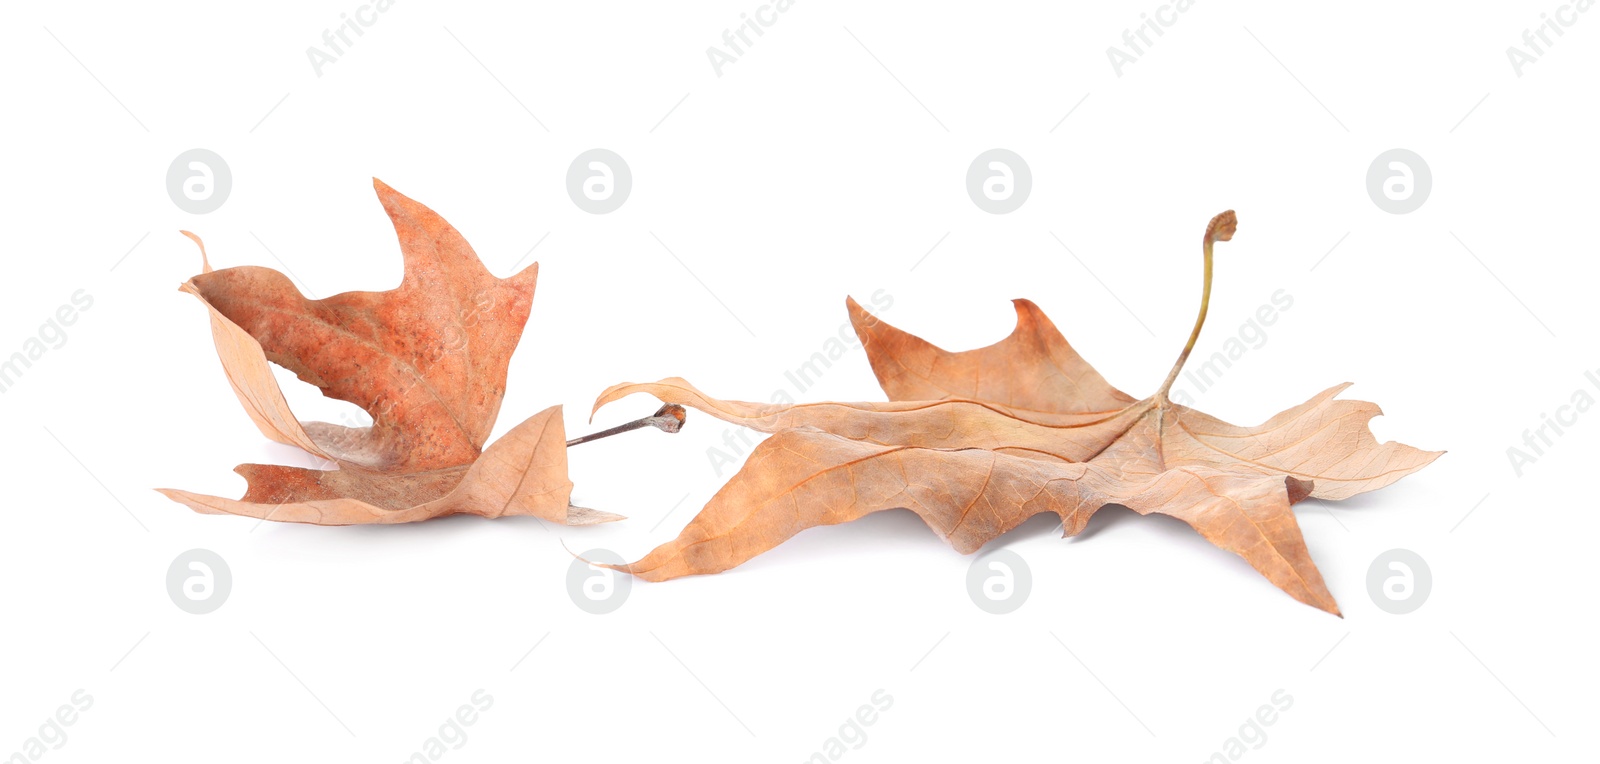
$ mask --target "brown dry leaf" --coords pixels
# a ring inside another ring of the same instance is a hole
[[[505,392],[508,363],[529,315],[537,277],[537,263],[504,280],[490,274],[461,234],[436,213],[375,179],[374,188],[398,235],[405,271],[399,288],[384,292],[348,292],[320,300],[306,299],[285,275],[268,268],[248,266],[213,271],[198,236],[183,232],[201,246],[205,271],[181,286],[209,308],[215,345],[230,383],[248,414],[265,436],[335,463],[334,471],[247,463],[236,469],[250,484],[241,501],[160,488],[163,494],[199,512],[326,525],[411,522],[460,512],[485,516],[530,515],[575,526],[622,519],[616,515],[570,506],[564,426],[559,405],[532,416],[485,449]],[[268,362],[283,366],[328,396],[362,406],[374,420],[370,427],[353,428],[320,422],[301,422],[291,413]]]
[[[1291,507],[1303,498],[1341,499],[1388,485],[1440,456],[1393,442],[1378,444],[1367,423],[1381,411],[1372,403],[1334,399],[1347,385],[1336,386],[1256,427],[1237,427],[1168,400],[1167,393],[1197,339],[1209,299],[1213,242],[1230,239],[1237,223],[1231,210],[1214,218],[1203,239],[1207,278],[1201,312],[1188,346],[1157,393],[1140,401],[1114,388],[1074,350],[1036,304],[1016,300],[1017,327],[997,345],[951,353],[880,321],[849,299],[847,309],[889,403],[758,404],[713,399],[679,379],[613,386],[601,395],[594,408],[640,391],[772,434],[678,536],[635,563],[615,567],[650,581],[719,572],[743,563],[810,527],[844,523],[881,510],[908,507],[961,553],[970,553],[1038,513],[1055,512],[1069,535],[1080,533],[1097,510],[1109,504],[1181,518],[1214,544],[1241,556],[1274,584],[1301,602],[1338,615],[1340,611],[1310,557]]]

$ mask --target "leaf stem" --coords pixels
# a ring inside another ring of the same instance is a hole
[[[654,415],[629,422],[604,430],[575,438],[566,442],[566,446],[569,447],[649,426],[654,427],[668,433],[676,433],[681,429],[686,417],[685,408],[676,404],[668,404],[661,407]]]
[[[1207,317],[1213,278],[1213,250],[1215,241],[1230,241],[1237,227],[1237,219],[1233,210],[1228,210],[1213,217],[1206,229],[1203,244],[1204,267],[1202,299],[1195,324],[1186,344],[1156,395],[1157,400],[1164,404],[1167,400],[1167,395],[1195,346]]]

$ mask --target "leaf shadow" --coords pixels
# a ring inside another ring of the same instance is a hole
[[[1074,544],[1086,541],[1110,528],[1121,528],[1142,525],[1165,537],[1173,538],[1196,539],[1200,538],[1191,526],[1179,519],[1156,513],[1142,515],[1121,504],[1110,503],[1104,506],[1092,516],[1083,531],[1074,536],[1069,536],[1063,539]]]
[[[502,518],[491,520],[471,515],[457,514],[411,523],[324,526],[301,523],[284,523],[246,519],[252,526],[247,532],[258,539],[254,542],[263,552],[283,559],[314,560],[363,558],[368,559],[390,557],[398,553],[412,554],[446,547],[481,531],[483,523],[498,523],[529,518]]]

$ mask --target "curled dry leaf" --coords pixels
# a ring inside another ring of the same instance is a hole
[[[639,391],[774,435],[759,444],[742,467],[677,537],[632,564],[613,566],[650,581],[719,572],[741,564],[810,527],[843,523],[878,511],[907,507],[961,553],[970,553],[1038,513],[1055,512],[1070,536],[1082,531],[1096,511],[1109,504],[1181,518],[1213,544],[1237,554],[1291,597],[1336,615],[1340,611],[1310,556],[1291,507],[1303,498],[1341,499],[1388,485],[1432,462],[1439,454],[1374,439],[1367,422],[1381,411],[1374,403],[1335,399],[1347,385],[1335,386],[1253,428],[1233,425],[1169,400],[1166,395],[1197,340],[1209,302],[1213,243],[1231,238],[1237,221],[1231,210],[1214,218],[1204,235],[1205,285],[1201,311],[1188,343],[1159,391],[1140,401],[1116,389],[1076,352],[1036,304],[1016,300],[1017,328],[998,344],[966,352],[948,352],[873,317],[851,299],[846,307],[889,403],[762,404],[712,399],[681,379],[613,386],[600,396],[594,408]]]
[[[490,274],[462,235],[435,212],[374,179],[374,188],[398,235],[405,272],[399,288],[384,292],[350,292],[319,300],[306,299],[283,273],[253,265],[213,271],[198,236],[184,232],[201,247],[204,270],[181,287],[208,307],[215,344],[228,379],[244,408],[265,436],[335,463],[332,471],[247,463],[236,470],[249,481],[245,497],[234,500],[163,488],[161,493],[197,511],[324,525],[409,522],[458,513],[486,516],[530,515],[575,526],[622,519],[617,515],[570,506],[564,426],[559,405],[539,412],[484,449],[505,395],[508,363],[530,313],[537,275],[537,263],[504,280]],[[283,366],[330,397],[359,405],[373,418],[372,426],[353,428],[320,422],[301,422],[291,413],[268,362]]]

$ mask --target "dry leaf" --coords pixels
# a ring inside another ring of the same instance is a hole
[[[265,436],[335,463],[333,471],[247,463],[236,469],[250,484],[241,501],[165,489],[161,493],[198,511],[325,525],[411,522],[460,512],[485,516],[530,515],[575,526],[622,519],[616,515],[570,506],[564,427],[559,405],[536,414],[484,449],[505,394],[508,363],[531,310],[538,264],[504,280],[490,274],[461,234],[436,213],[374,179],[374,188],[398,235],[405,272],[399,288],[384,292],[349,292],[318,300],[306,299],[285,275],[269,268],[246,266],[213,271],[198,236],[183,232],[201,246],[205,271],[181,286],[209,308],[215,345],[230,383],[248,414]],[[371,427],[352,428],[320,422],[300,422],[291,412],[267,362],[283,366],[330,397],[360,405],[373,419]]]
[[[810,527],[843,523],[884,509],[909,508],[960,553],[970,553],[1039,512],[1058,513],[1068,536],[1081,532],[1096,511],[1109,504],[1181,518],[1215,545],[1237,554],[1295,599],[1333,614],[1340,612],[1310,556],[1290,506],[1304,498],[1339,499],[1383,487],[1428,464],[1439,455],[1396,443],[1377,443],[1366,423],[1381,412],[1375,404],[1334,398],[1346,385],[1336,386],[1256,427],[1238,427],[1168,400],[1167,393],[1197,339],[1209,300],[1213,242],[1229,240],[1237,223],[1231,210],[1214,218],[1205,235],[1205,299],[1190,340],[1161,389],[1140,401],[1114,388],[1074,350],[1039,308],[1027,300],[1016,300],[1017,329],[995,346],[951,353],[878,320],[850,299],[847,309],[889,403],[760,404],[712,399],[680,379],[615,386],[602,393],[594,408],[639,391],[774,435],[758,445],[742,468],[677,537],[634,563],[614,567],[651,581],[718,572],[740,564]]]

